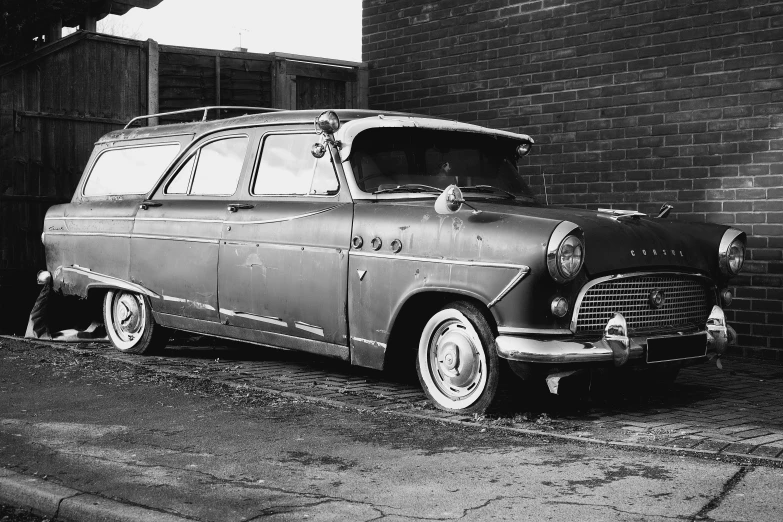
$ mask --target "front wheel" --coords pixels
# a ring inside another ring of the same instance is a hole
[[[118,350],[129,353],[138,354],[150,353],[163,347],[168,339],[167,332],[153,321],[150,307],[143,295],[119,290],[111,290],[105,295],[103,310],[106,330],[112,343]]]
[[[487,321],[478,308],[467,302],[454,302],[439,310],[425,325],[420,338],[416,366],[420,382],[426,394],[438,408],[451,412],[482,413],[489,407],[496,394],[499,378],[499,361],[492,332]]]

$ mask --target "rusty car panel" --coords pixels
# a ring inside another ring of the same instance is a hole
[[[340,203],[333,199],[314,199],[310,201],[277,201],[253,199],[254,208],[237,211],[227,222],[227,230],[220,246],[220,263],[218,274],[221,314],[229,324],[251,328],[274,331],[347,346],[346,287],[348,252],[353,209],[350,204]],[[313,274],[330,274],[330,277],[313,277]]]

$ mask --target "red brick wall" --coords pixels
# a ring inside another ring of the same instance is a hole
[[[365,0],[363,6],[363,60],[370,64],[369,103],[373,109],[400,110],[434,115],[531,134],[538,144],[522,170],[539,193],[545,176],[550,203],[588,207],[616,207],[655,213],[663,202],[675,205],[674,218],[730,224],[749,233],[748,259],[742,276],[735,279],[737,299],[727,312],[739,335],[740,347],[735,353],[783,361],[783,0],[589,0],[485,1],[446,0],[424,3],[412,0]]]

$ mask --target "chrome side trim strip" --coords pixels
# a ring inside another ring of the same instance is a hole
[[[502,326],[497,328],[500,335],[517,335],[521,336],[528,335],[553,335],[551,336],[570,335],[574,333],[569,329],[543,329],[535,328],[513,327],[504,327]]]
[[[327,212],[339,207],[343,205],[335,205],[330,207],[309,213],[286,217],[266,220],[243,221],[241,220],[228,220],[224,222],[226,223],[241,225],[243,224],[248,225],[279,223],[312,216]]]
[[[301,250],[303,247],[306,251],[313,252],[321,252],[335,254],[339,254],[343,249],[335,247],[328,247],[314,246],[306,244],[286,243],[256,240],[228,239],[221,239],[224,245],[233,246],[248,246],[255,247],[261,245],[270,249],[282,249]],[[253,263],[249,266],[260,266],[260,263]]]
[[[178,222],[185,222],[208,223],[221,223],[225,222],[221,219],[208,219],[186,218],[177,218],[155,217],[135,217],[136,221],[155,222],[155,221]]]
[[[529,267],[524,266],[519,271],[515,276],[503,290],[488,304],[488,308],[492,307],[496,304],[512,290],[530,271]]]
[[[50,236],[58,235],[65,236],[94,236],[115,237],[119,237],[130,238],[132,234],[128,233],[121,233],[99,232],[75,232],[53,231],[47,231],[45,235]]]
[[[319,336],[324,337],[324,333],[322,328],[297,321],[293,324],[297,328]]]
[[[160,240],[164,240],[183,241],[188,242],[207,243],[218,244],[220,239],[215,239],[195,238],[191,237],[171,236],[158,235],[144,234],[132,234],[131,238],[151,239]]]
[[[135,217],[120,216],[122,217],[108,216],[103,217],[91,216],[82,216],[78,217],[60,216],[54,216],[50,217],[45,217],[44,221],[63,220],[71,221],[86,220],[96,220],[119,221],[133,221]]]
[[[113,237],[136,238],[166,240],[181,241],[218,244],[220,239],[211,239],[187,237],[141,234],[118,233],[100,232],[63,232],[49,231],[46,232],[47,236],[51,235],[74,236],[94,236]]]
[[[232,316],[249,319],[275,325],[278,326],[287,327],[288,324],[276,317],[266,316],[262,316],[248,313],[244,312],[234,311],[222,308],[220,308],[220,313],[225,315]]]
[[[432,258],[379,253],[350,250],[349,254],[353,256],[393,259],[399,259],[409,261],[427,262],[467,266],[478,266],[494,268],[501,268],[521,270],[529,270],[529,266],[506,263],[500,263],[477,261],[466,261]]]
[[[182,298],[174,297],[172,296],[162,295],[162,299],[165,301],[179,302],[183,303],[187,303],[196,308],[214,311],[215,309],[213,306],[195,301]]]
[[[663,271],[655,272],[650,271],[646,272],[637,272],[617,274],[598,278],[588,281],[581,289],[575,302],[570,327],[572,333],[576,331],[576,325],[578,317],[578,313],[583,299],[588,290],[596,285],[607,281],[625,279],[625,278],[649,276],[681,276],[704,280],[709,282],[714,287],[714,283],[710,277],[699,274],[675,271],[671,272],[667,271]]]
[[[111,276],[94,272],[88,268],[73,265],[72,267],[63,267],[62,272],[72,272],[86,276],[91,279],[109,286],[115,287],[143,294],[158,299],[162,298],[158,294],[140,285]]]

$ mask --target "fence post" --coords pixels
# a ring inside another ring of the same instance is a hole
[[[273,52],[274,59],[273,66],[273,87],[272,91],[273,97],[273,107],[281,109],[296,110],[296,86],[295,79],[287,73],[287,62],[285,58],[276,57]]]
[[[357,90],[356,97],[357,101],[356,106],[357,109],[368,109],[368,64],[364,62],[358,67],[357,76]]]
[[[155,40],[149,39],[147,41],[148,69],[147,73],[148,89],[147,88],[148,96],[147,110],[148,114],[154,114],[160,112],[159,107],[159,45]],[[158,124],[158,118],[151,118],[147,121],[147,125],[152,126]]]

